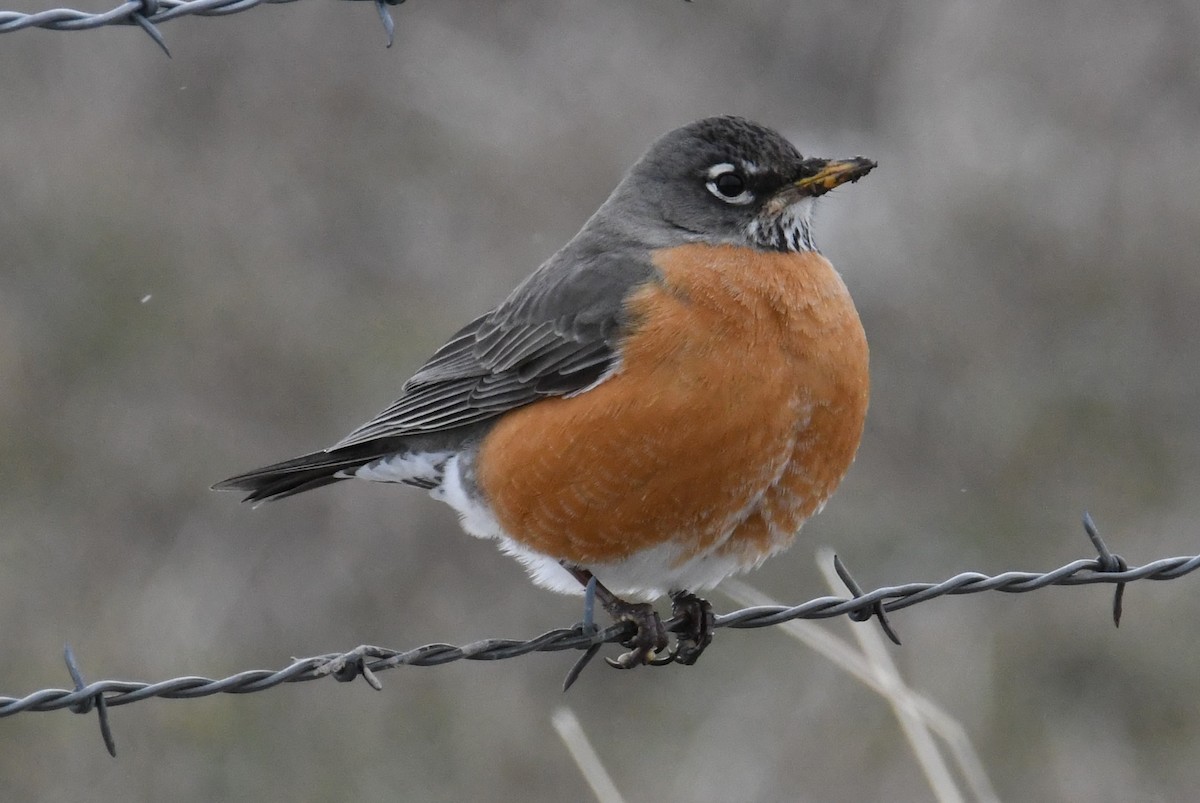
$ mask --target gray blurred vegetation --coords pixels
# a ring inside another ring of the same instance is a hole
[[[824,202],[817,236],[856,296],[872,345],[874,397],[862,451],[843,488],[792,548],[749,579],[790,602],[826,593],[812,562],[816,545],[835,546],[865,586],[941,578],[963,570],[1047,569],[1090,552],[1077,518],[1089,508],[1115,551],[1138,563],[1200,547],[1200,5],[1182,0],[949,2],[412,2],[394,9],[398,37],[390,51],[370,5],[317,1],[163,25],[175,58],[168,60],[137,29],[9,33],[0,46],[0,694],[70,685],[59,654],[70,641],[89,679],[221,675],[368,642],[392,646],[533,634],[577,620],[579,602],[532,588],[515,563],[458,531],[452,511],[409,489],[347,484],[253,510],[206,488],[231,473],[329,444],[391,401],[406,376],[460,324],[488,307],[573,233],[655,135],[700,116],[734,112],[781,128],[810,154],[876,157],[879,170]],[[112,711],[120,759],[106,756],[91,718],[32,713],[0,721],[0,798],[7,800],[581,800],[589,793],[549,723],[571,655],[388,672],[381,694],[361,684],[306,684],[251,696],[144,702]],[[1104,587],[940,600],[894,616],[905,645],[893,652],[910,682],[962,720],[1007,800],[1186,800],[1200,784],[1200,595],[1195,578],[1131,586],[1122,628],[1112,629]],[[929,793],[885,702],[777,633],[723,631],[698,667],[621,673],[594,666],[566,698],[630,800],[925,800]]]

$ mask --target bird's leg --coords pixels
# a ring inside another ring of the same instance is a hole
[[[664,650],[668,643],[667,633],[658,614],[650,603],[631,603],[616,596],[599,581],[594,584],[596,597],[614,620],[632,622],[638,627],[634,636],[623,644],[631,649],[614,660],[607,659],[611,666],[626,669],[652,662],[656,654]],[[564,566],[585,587],[595,578],[588,570],[569,566]]]
[[[671,655],[673,661],[686,665],[693,665],[712,640],[715,621],[711,603],[687,591],[676,591],[671,593],[673,617],[679,617],[683,619],[682,629],[677,630],[677,643]]]

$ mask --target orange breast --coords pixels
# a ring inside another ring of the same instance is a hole
[[[828,261],[816,253],[765,253],[728,246],[689,245],[658,252],[655,261],[664,279],[635,291],[627,303],[635,326],[622,344],[620,371],[596,387],[575,397],[547,399],[505,415],[481,444],[476,476],[499,522],[510,536],[536,552],[583,565],[621,560],[643,548],[673,542],[679,545],[679,563],[704,553],[736,556],[747,565],[788,544],[802,523],[832,493],[852,461],[860,439],[868,401],[868,351],[862,327],[845,286]]]

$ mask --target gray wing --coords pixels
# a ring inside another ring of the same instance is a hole
[[[569,246],[531,275],[500,306],[461,329],[424,364],[403,387],[403,396],[373,419],[354,431],[328,451],[333,451],[380,439],[435,432],[479,423],[548,396],[559,396],[581,391],[599,380],[616,360],[619,337],[628,323],[624,304],[630,291],[658,274],[645,252],[571,253]]]

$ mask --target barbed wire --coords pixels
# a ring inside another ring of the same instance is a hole
[[[496,661],[541,652],[581,650],[585,653],[568,675],[566,688],[603,644],[628,641],[634,634],[635,624],[621,621],[603,630],[590,623],[552,630],[528,640],[486,639],[459,646],[439,642],[401,651],[364,644],[350,651],[296,659],[279,670],[247,670],[218,680],[195,675],[154,682],[106,680],[85,684],[69,645],[65,650],[65,659],[76,688],[72,690],[46,688],[22,697],[0,696],[0,719],[24,712],[69,709],[76,713],[99,712],[101,729],[108,751],[116,756],[106,709],[152,698],[191,699],[224,693],[241,694],[264,691],[282,684],[316,680],[328,676],[347,683],[360,676],[376,690],[382,687],[375,673],[400,666],[437,666],[461,660]],[[1140,566],[1129,566],[1121,557],[1110,552],[1100,537],[1090,517],[1084,516],[1085,529],[1100,557],[1076,560],[1046,573],[1010,571],[995,575],[966,571],[937,583],[913,582],[862,593],[836,556],[834,562],[854,597],[821,596],[793,606],[755,606],[715,616],[714,627],[744,629],[768,627],[797,619],[827,619],[846,615],[859,621],[878,616],[890,636],[894,636],[884,614],[938,598],[986,592],[1026,593],[1050,586],[1116,585],[1112,612],[1115,625],[1120,623],[1122,590],[1129,581],[1175,579],[1200,569],[1200,555],[1165,558]],[[677,633],[689,626],[686,617],[675,617],[665,623],[666,630]]]
[[[32,28],[65,31],[87,30],[112,25],[137,25],[150,36],[169,57],[170,53],[156,25],[183,16],[226,16],[251,9],[260,5],[292,3],[298,0],[128,0],[101,14],[66,8],[56,8],[31,13],[8,11],[0,11],[0,33]],[[386,7],[402,4],[406,0],[371,0],[375,5],[387,34],[387,47],[391,48],[394,38],[394,23]]]

